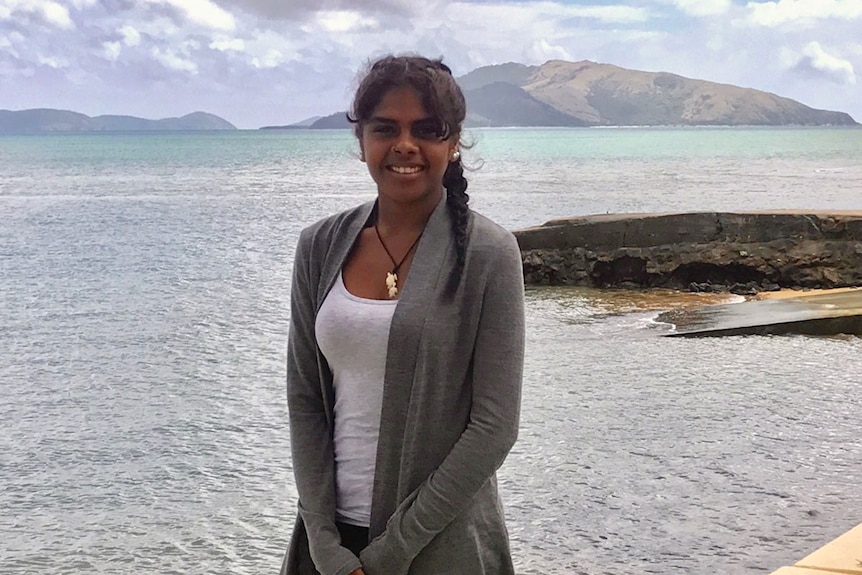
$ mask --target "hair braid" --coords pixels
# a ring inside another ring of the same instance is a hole
[[[447,208],[450,212],[456,247],[456,265],[450,274],[446,289],[446,294],[449,298],[453,297],[459,285],[465,264],[468,239],[467,230],[468,226],[470,209],[468,205],[469,197],[466,191],[468,183],[463,174],[463,166],[460,158],[450,162],[443,177],[443,183],[447,193]]]

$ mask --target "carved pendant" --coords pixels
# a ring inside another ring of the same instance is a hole
[[[386,278],[386,285],[388,289],[388,295],[390,299],[396,298],[398,293],[397,282],[397,274],[392,272],[388,272]]]

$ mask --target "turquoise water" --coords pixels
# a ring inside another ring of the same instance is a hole
[[[587,213],[759,209],[859,209],[862,195],[862,129],[726,129],[643,129],[495,129],[470,131],[465,137],[475,145],[464,157],[475,170],[470,174],[474,207],[511,228],[533,225],[553,218]],[[280,194],[342,198],[344,207],[374,194],[363,165],[357,159],[358,147],[349,131],[246,131],[202,134],[78,135],[0,139],[0,194],[9,201],[22,196],[52,197],[60,195],[115,196],[197,194]],[[314,216],[326,215],[328,207],[321,203]]]
[[[276,568],[287,542],[295,507],[284,402],[284,359],[293,250],[299,230],[318,218],[373,197],[374,190],[348,131],[0,137],[0,485],[0,573],[258,573]],[[528,323],[527,363],[521,437],[500,474],[519,573],[765,573],[799,558],[862,520],[860,413],[862,406],[862,339],[779,337],[676,340],[659,337],[668,327],[654,321],[660,310],[707,301],[704,296],[561,289],[527,291]],[[862,209],[862,129],[664,129],[530,130],[476,130],[467,160],[480,168],[470,174],[473,206],[511,229],[579,213],[756,209]]]

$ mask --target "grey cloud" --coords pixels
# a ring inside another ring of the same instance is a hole
[[[13,83],[12,79],[17,82],[19,76],[31,76],[34,72],[34,66],[29,62],[21,58],[15,53],[0,48],[0,76],[3,80],[0,84],[0,96],[8,97],[7,92]],[[0,108],[3,108],[3,103],[0,99]]]
[[[790,71],[810,79],[818,80],[822,80],[841,85],[850,85],[854,83],[851,79],[852,75],[843,70],[829,69],[820,68],[815,65],[811,58],[805,57],[796,64]]]
[[[19,11],[15,11],[9,19],[0,19],[0,33],[13,30],[28,35],[32,32],[51,31],[56,30],[56,26],[52,25],[44,16],[41,12]]]
[[[294,20],[306,18],[313,13],[331,10],[352,10],[366,14],[387,15],[406,17],[416,14],[418,5],[416,1],[400,0],[291,0],[286,2],[282,0],[215,0],[221,7],[229,11],[238,8],[248,13],[275,20]]]
[[[856,79],[852,67],[849,63],[845,66],[829,65],[832,63],[820,61],[816,56],[806,54],[791,68],[791,72],[805,77],[819,80],[823,80],[840,85],[852,85],[856,83]]]

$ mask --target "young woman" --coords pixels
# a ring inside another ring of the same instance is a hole
[[[287,384],[293,466],[299,498],[297,519],[282,575],[513,574],[507,531],[497,490],[496,473],[517,437],[524,348],[523,278],[519,247],[510,233],[469,209],[460,154],[460,136],[466,113],[465,98],[444,63],[423,58],[387,56],[370,66],[356,93],[351,114],[363,161],[377,187],[377,200],[316,223],[302,232],[297,248],[292,285]]]

